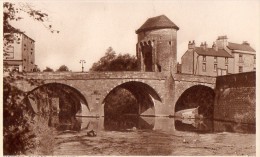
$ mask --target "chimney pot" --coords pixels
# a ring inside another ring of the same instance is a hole
[[[195,47],[195,42],[193,42],[189,41],[188,48],[189,49],[194,49]],[[194,41],[194,40],[193,39],[193,41]]]
[[[243,41],[242,45],[243,44],[246,45],[250,45],[247,41]]]

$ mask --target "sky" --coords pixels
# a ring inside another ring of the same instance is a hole
[[[48,66],[56,70],[62,65],[66,65],[71,71],[80,71],[81,67],[80,60],[84,59],[86,62],[84,65],[86,71],[105,54],[107,48],[111,46],[117,54],[122,54],[129,53],[135,56],[135,46],[137,42],[137,36],[135,32],[148,18],[164,14],[180,28],[177,34],[177,60],[181,62],[181,57],[187,49],[189,40],[195,40],[196,45],[199,46],[201,42],[206,41],[210,47],[219,35],[227,35],[229,42],[241,43],[244,41],[248,41],[258,54],[260,39],[260,1],[256,0],[247,1],[243,0],[199,0],[195,1],[189,0],[161,1],[91,1],[70,1],[60,0],[52,1],[36,0],[28,2],[35,7],[35,8],[48,13],[52,27],[60,31],[60,33],[51,33],[40,23],[25,16],[23,20],[13,24],[21,29],[30,37],[35,40],[35,61],[38,66],[42,70]]]

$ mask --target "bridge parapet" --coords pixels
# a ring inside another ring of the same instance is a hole
[[[187,74],[176,74],[174,75],[173,76],[175,81],[193,82],[201,83],[214,84],[216,83],[216,77],[208,76],[193,75]]]
[[[26,73],[25,76],[30,79],[36,79],[51,80],[55,79],[60,80],[58,79],[75,80],[83,80],[102,79],[145,79],[164,80],[165,80],[167,76],[165,73],[159,72],[92,72],[86,73],[66,72],[42,72],[40,73]]]

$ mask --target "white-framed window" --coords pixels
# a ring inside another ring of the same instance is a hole
[[[243,62],[243,55],[241,54],[239,54],[239,62]]]
[[[206,62],[206,56],[203,56],[203,62]]]
[[[206,72],[206,63],[203,63],[202,66],[202,71]]]
[[[225,65],[226,72],[228,73],[228,65]]]
[[[225,63],[228,64],[228,57],[225,57]]]
[[[217,63],[217,57],[214,57],[214,63]]]
[[[217,64],[214,64],[214,72],[218,71],[217,70]]]

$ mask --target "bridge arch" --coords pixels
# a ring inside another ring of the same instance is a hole
[[[198,110],[199,114],[202,115],[207,118],[213,118],[214,108],[214,100],[215,94],[214,89],[211,88],[211,87],[204,85],[195,85],[188,88],[183,92],[182,92],[180,96],[177,100],[175,106],[175,113],[182,110],[187,109],[199,107]]]
[[[105,106],[107,102],[108,97],[119,88],[129,91],[136,100],[139,106],[139,110],[138,113],[139,115],[146,114],[151,115],[155,115],[155,105],[154,101],[156,100],[157,101],[162,102],[162,97],[160,93],[156,91],[153,87],[143,81],[142,82],[138,81],[134,81],[132,80],[130,81],[122,82],[122,83],[115,85],[110,89],[104,97],[103,101],[102,102],[102,110],[104,117],[105,115]],[[149,108],[149,112],[148,110]]]
[[[28,92],[27,91],[27,96],[29,99],[33,108],[34,112],[43,112],[53,110],[55,107],[55,110],[59,110],[61,113],[64,109],[64,105],[66,105],[70,104],[71,109],[71,113],[69,114],[74,115],[74,116],[82,111],[82,105],[87,105],[85,106],[89,109],[88,103],[87,101],[80,91],[66,84],[53,82],[55,83],[47,83],[37,87]],[[45,104],[42,107],[41,104]]]

